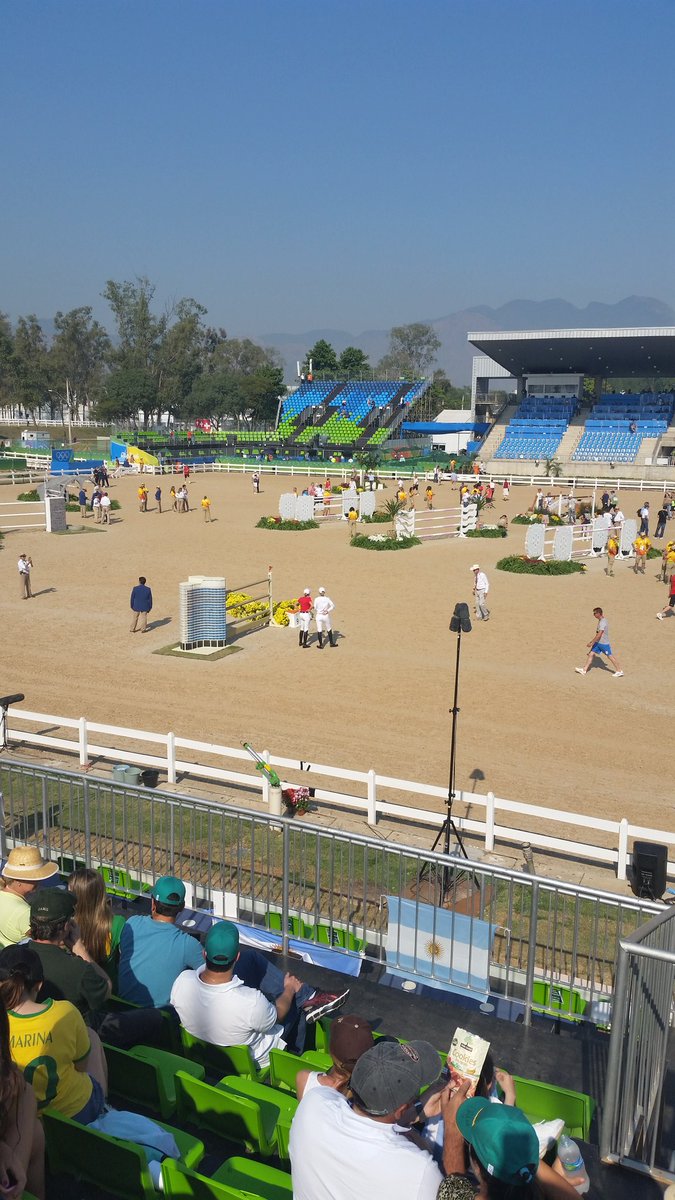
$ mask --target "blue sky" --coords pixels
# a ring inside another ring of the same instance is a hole
[[[237,334],[338,327],[353,332],[439,316],[479,303],[497,305],[514,298],[616,301],[633,292],[675,303],[674,0],[338,0],[154,0],[3,0],[0,71],[2,113],[0,307],[14,315],[91,304],[102,318],[108,313],[100,294],[106,280],[148,275],[156,284],[159,303],[190,294],[208,306],[209,320]]]

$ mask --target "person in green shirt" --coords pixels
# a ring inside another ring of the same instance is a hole
[[[36,890],[40,882],[58,873],[58,866],[44,861],[37,846],[14,847],[10,852],[0,878],[0,949],[17,943],[28,935],[30,923],[30,909],[28,899]]]

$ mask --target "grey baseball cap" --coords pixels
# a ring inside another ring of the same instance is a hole
[[[388,1115],[417,1096],[422,1087],[428,1086],[438,1078],[442,1065],[439,1052],[427,1041],[414,1041],[406,1044],[384,1041],[377,1044],[359,1058],[352,1074],[351,1083],[357,1105],[373,1116]]]

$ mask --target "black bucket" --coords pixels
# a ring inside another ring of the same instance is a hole
[[[144,769],[141,773],[141,781],[143,785],[148,788],[153,788],[157,787],[159,779],[159,770],[151,768],[149,769]]]

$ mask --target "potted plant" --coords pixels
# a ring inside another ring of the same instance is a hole
[[[304,814],[311,810],[310,792],[309,788],[305,786],[289,786],[283,789],[282,796],[286,809],[287,815],[292,816]]]

